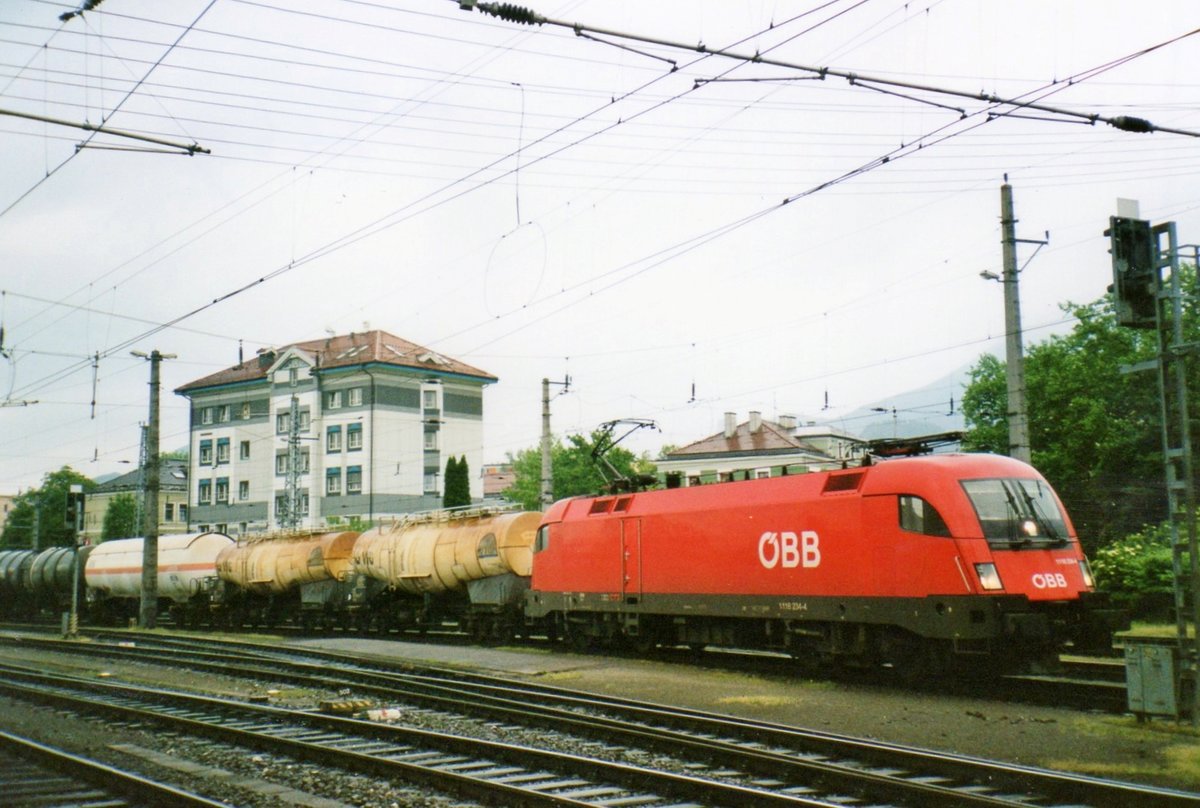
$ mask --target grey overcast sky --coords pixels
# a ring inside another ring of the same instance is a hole
[[[442,0],[106,0],[96,9],[60,22],[70,3],[12,0],[0,4],[0,110],[122,130],[167,142],[164,146],[8,115],[0,116],[0,275],[4,332],[0,385],[0,492],[29,486],[66,463],[91,476],[130,469],[146,412],[148,367],[129,350],[177,353],[163,368],[163,449],[186,445],[187,404],[170,390],[268,346],[376,327],[483,368],[500,378],[485,394],[487,460],[537,444],[541,378],[573,377],[572,392],[553,401],[556,433],[587,432],[610,418],[654,418],[662,433],[639,433],[631,449],[688,443],[720,429],[724,411],[842,422],[854,408],[919,388],[1003,347],[1002,290],[979,273],[1000,270],[999,189],[1006,173],[1014,188],[1020,238],[1051,240],[1025,267],[1020,280],[1027,343],[1069,329],[1059,304],[1101,297],[1112,273],[1103,232],[1119,197],[1140,200],[1143,218],[1177,222],[1183,243],[1200,242],[1200,138],[1200,34],[1200,6],[1192,0],[1137,3],[1096,0],[833,0],[829,2],[557,2],[529,6],[543,16],[609,30],[590,38],[558,26],[523,27]],[[1186,134],[1123,132],[1101,122],[841,76],[845,73],[1037,103],[1088,116],[1135,116]],[[789,64],[755,64],[710,53],[722,48]],[[619,37],[623,33],[706,48],[709,53]],[[211,150],[186,157],[169,144]],[[823,80],[799,67],[830,68]]]

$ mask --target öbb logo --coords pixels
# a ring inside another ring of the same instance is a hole
[[[799,536],[793,532],[778,533],[769,531],[763,533],[758,542],[758,554],[760,562],[765,569],[773,569],[778,566],[786,569],[795,567],[812,568],[819,566],[821,559],[818,534],[814,531],[802,531]]]
[[[1068,585],[1065,575],[1061,573],[1037,573],[1032,576],[1032,583],[1035,588],[1040,589],[1047,589],[1066,588]]]

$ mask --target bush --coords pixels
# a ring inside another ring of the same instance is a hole
[[[1168,611],[1173,604],[1174,577],[1169,525],[1163,524],[1149,527],[1105,546],[1092,555],[1091,562],[1098,589],[1109,592],[1115,601],[1131,609],[1136,616],[1164,617],[1164,610]]]

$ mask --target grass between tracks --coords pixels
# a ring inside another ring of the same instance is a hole
[[[1200,790],[1200,734],[1191,727],[1162,721],[1139,723],[1132,717],[1114,717],[1096,721],[1079,722],[1085,733],[1130,741],[1139,746],[1136,756],[1127,756],[1122,759],[1103,762],[1064,758],[1048,761],[1049,767],[1114,779],[1137,780],[1167,778],[1183,789]]]

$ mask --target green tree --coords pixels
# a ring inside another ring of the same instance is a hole
[[[468,462],[465,455],[459,456],[458,469],[458,496],[462,505],[471,505],[472,499],[470,488],[470,474]]]
[[[447,459],[444,482],[443,507],[450,508],[469,506],[471,502],[468,465],[464,455],[459,460],[452,456]]]
[[[137,501],[132,493],[121,493],[111,499],[106,510],[102,524],[101,541],[112,539],[130,538],[142,535],[141,527],[138,523],[138,508]]]
[[[580,436],[569,436],[567,446],[556,440],[551,449],[552,475],[552,496],[555,501],[567,497],[600,493],[607,482],[591,456],[592,449],[600,433],[593,433],[590,441]],[[531,448],[520,451],[515,457],[510,456],[514,474],[514,482],[505,495],[530,510],[540,510],[541,474],[541,448]],[[653,473],[655,466],[644,456],[640,457],[621,447],[615,447],[606,454],[606,458],[624,476]]]
[[[63,546],[72,544],[72,529],[66,522],[67,494],[72,484],[82,484],[85,494],[94,488],[93,480],[65,465],[57,471],[46,474],[40,487],[25,492],[16,497],[3,531],[0,535],[0,545],[8,548]],[[35,513],[40,510],[40,515],[35,518],[39,528],[36,542],[33,533]]]
[[[1118,326],[1109,300],[1101,299],[1090,304],[1062,306],[1078,320],[1071,332],[1031,346],[1025,355],[1026,396],[1033,464],[1048,478],[1063,500],[1088,551],[1166,518],[1157,385],[1153,372],[1121,373],[1121,366],[1153,359],[1156,350],[1154,332]],[[1008,453],[1007,395],[1004,362],[986,355],[971,369],[971,379],[962,401],[968,431],[965,444],[969,450]],[[1197,328],[1189,306],[1185,318],[1189,341],[1195,341]]]

